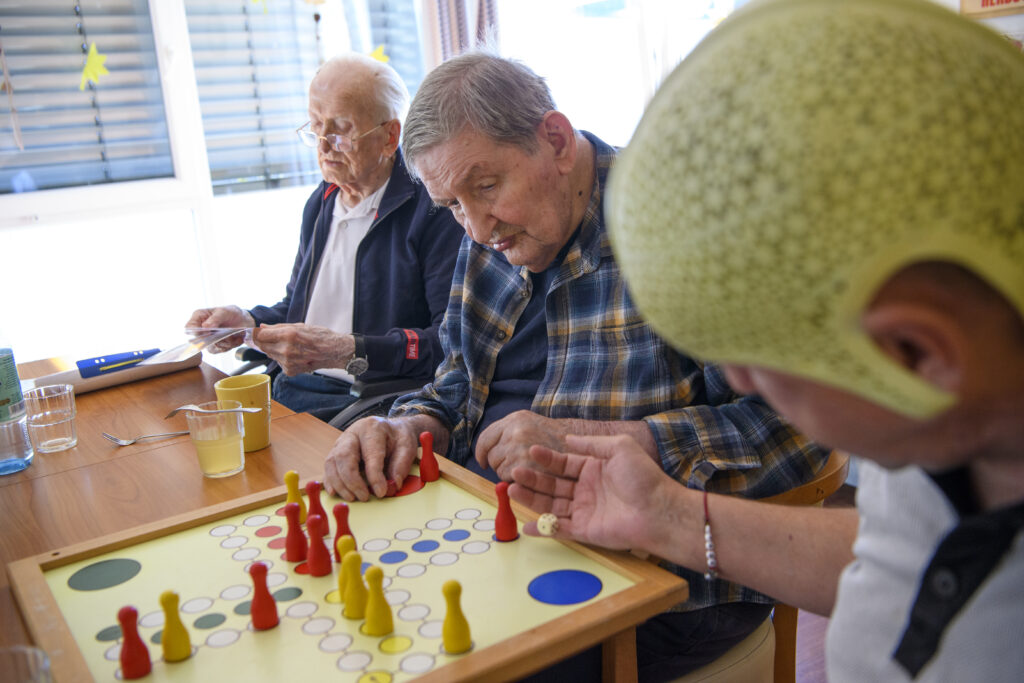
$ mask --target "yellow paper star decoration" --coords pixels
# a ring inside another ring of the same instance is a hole
[[[389,62],[390,57],[384,54],[384,45],[379,45],[373,52],[369,54],[370,57],[379,61],[385,63]]]
[[[98,53],[95,42],[90,45],[85,66],[82,72],[82,76],[80,84],[80,90],[84,90],[87,80],[89,80],[98,85],[98,80],[99,76],[109,74],[109,71],[105,68],[104,64],[107,58],[104,54]]]

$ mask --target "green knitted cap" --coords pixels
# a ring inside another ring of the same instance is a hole
[[[744,7],[716,28],[668,78],[649,106],[634,137],[612,170],[608,203],[609,230],[615,252],[636,303],[657,332],[682,351],[709,360],[774,368],[836,386],[908,415],[925,417],[949,406],[953,400],[886,358],[860,329],[859,318],[875,292],[894,273],[914,261],[941,260],[963,265],[1001,291],[1024,315],[1024,57],[1002,37],[925,0],[763,0]]]

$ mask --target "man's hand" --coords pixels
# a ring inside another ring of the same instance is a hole
[[[400,489],[415,460],[419,446],[419,433],[430,430],[434,437],[435,452],[446,452],[449,433],[437,419],[426,415],[417,415],[390,419],[370,416],[357,421],[344,431],[334,444],[325,462],[325,483],[327,491],[349,501],[367,501],[371,494],[379,498],[384,497],[387,490],[387,480],[391,478]]]
[[[253,330],[253,340],[263,352],[278,363],[286,375],[291,376],[324,368],[333,368],[344,369],[355,352],[355,342],[351,334],[339,334],[327,328],[299,323],[263,325]]]
[[[255,321],[249,313],[237,306],[225,306],[212,308],[197,309],[186,323],[185,328],[228,328],[255,327]],[[240,332],[215,343],[206,348],[212,352],[219,353],[230,350],[244,342],[244,333]]]
[[[554,450],[565,451],[564,437],[573,432],[573,421],[549,418],[541,416],[528,410],[520,410],[512,413],[488,426],[480,435],[477,441],[475,456],[480,466],[493,468],[500,478],[509,482],[512,478],[512,469],[518,466],[536,466],[528,451],[532,445],[542,445]]]
[[[681,497],[695,494],[664,474],[644,450],[629,436],[589,437],[568,435],[565,440],[573,453],[560,452],[543,446],[535,446],[530,449],[530,457],[540,468],[521,466],[513,468],[514,483],[509,489],[511,498],[539,512],[551,512],[559,518],[555,536],[617,549],[642,549],[651,552],[662,550],[673,526],[698,521],[681,519],[684,508]],[[535,521],[524,526],[526,534],[538,535]]]

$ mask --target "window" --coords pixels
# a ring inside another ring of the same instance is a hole
[[[315,6],[296,0],[255,3],[238,0],[186,0],[185,6],[213,190],[215,194],[312,184],[320,179],[314,152],[300,144],[294,131],[307,119],[307,87],[320,61],[317,53],[319,24]]]
[[[146,0],[38,0],[6,6],[0,24],[0,35],[13,93],[0,93],[3,104],[13,101],[13,111],[4,105],[0,122],[0,194],[170,176],[174,175],[150,16]],[[98,77],[99,86],[90,81],[80,90],[83,68],[92,43],[110,73]]]

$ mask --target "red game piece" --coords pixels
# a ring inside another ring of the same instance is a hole
[[[422,449],[419,470],[420,477],[425,482],[432,482],[437,480],[440,476],[438,463],[433,448],[433,437],[432,433],[428,431],[424,431],[419,436],[420,445]]]
[[[308,502],[307,525],[308,532],[308,516],[316,514],[321,517],[324,536],[329,535],[329,521],[325,510],[322,505],[320,495],[322,484],[318,481],[312,480],[307,483],[306,487]]]
[[[398,487],[396,482],[392,479],[387,479],[386,482],[387,487],[386,492],[384,497],[394,497],[398,491]]]
[[[517,521],[512,510],[507,490],[509,485],[508,482],[503,481],[496,484],[495,488],[498,499],[498,509],[495,521],[495,536],[498,541],[504,542],[516,540],[518,537],[518,532]]]
[[[249,566],[249,572],[252,578],[254,586],[253,598],[251,602],[250,611],[253,628],[257,630],[265,630],[278,626],[279,620],[276,603],[267,586],[267,564],[260,562],[256,562]]]
[[[307,566],[312,576],[324,576],[330,574],[332,569],[331,555],[324,543],[322,529],[324,524],[323,517],[317,514],[309,514],[307,518],[307,529],[309,533],[309,547],[307,557]]]
[[[138,614],[137,610],[131,606],[125,606],[119,610],[117,618],[120,624],[123,638],[120,653],[121,674],[123,679],[128,680],[144,677],[150,673],[152,666],[148,649],[146,645],[140,636],[137,628]]]
[[[347,504],[343,502],[339,502],[333,506],[333,513],[336,523],[336,533],[333,542],[335,561],[340,563],[342,559],[338,554],[337,547],[337,541],[344,535],[349,535],[354,537],[349,527],[348,521],[349,509]]]
[[[299,521],[300,511],[300,506],[296,503],[292,502],[285,505],[284,510],[288,523],[288,530],[286,538],[285,555],[285,559],[290,562],[300,562],[306,559],[308,546],[306,536]]]

